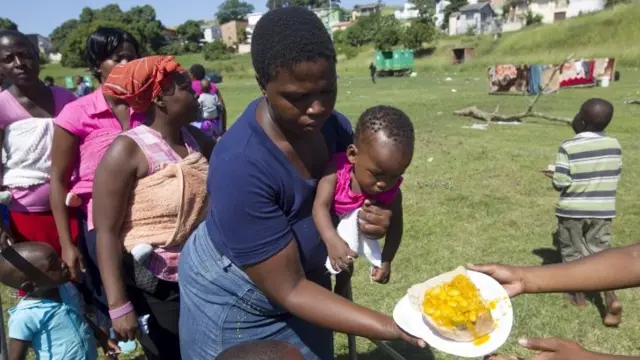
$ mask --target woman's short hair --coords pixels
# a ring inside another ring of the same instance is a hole
[[[301,62],[322,59],[335,63],[336,55],[333,43],[327,29],[318,16],[306,8],[293,6],[269,11],[257,22],[252,38],[251,51],[253,66],[259,82],[264,86],[276,76],[279,69],[284,68],[290,68]]]
[[[137,54],[140,55],[140,46],[138,40],[131,34],[123,29],[112,27],[100,27],[88,37],[85,50],[85,60],[89,69],[94,77],[101,82],[101,75],[100,68],[102,63],[110,58],[118,47],[124,43],[128,42],[133,45]]]
[[[206,71],[203,65],[199,64],[195,64],[190,67],[189,71],[193,79],[196,80],[200,81],[204,79],[206,74]]]

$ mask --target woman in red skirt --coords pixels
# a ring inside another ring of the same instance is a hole
[[[0,192],[0,202],[9,206],[9,235],[13,241],[35,241],[48,243],[60,254],[61,248],[57,230],[49,202],[49,178],[51,163],[51,148],[54,125],[53,120],[65,105],[75,100],[75,96],[68,90],[55,86],[47,87],[39,78],[39,51],[24,34],[16,31],[0,31],[0,72],[13,85],[0,93],[0,128],[3,157],[2,164],[2,192]],[[69,216],[68,220],[73,242],[77,242],[79,230],[79,219],[75,216]]]

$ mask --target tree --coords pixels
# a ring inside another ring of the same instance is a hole
[[[225,44],[219,40],[215,41],[204,45],[204,56],[205,60],[211,61],[218,60],[223,60],[229,58],[229,50]]]
[[[68,20],[53,30],[49,37],[54,49],[60,51],[69,35],[78,25],[78,20],[74,19],[70,19],[72,20]]]
[[[0,30],[18,30],[18,26],[11,20],[7,18],[4,18],[0,17]]]
[[[411,0],[411,2],[415,7],[417,11],[418,9],[420,19],[427,23],[432,23],[434,15],[436,3],[439,1],[435,0]],[[443,1],[445,0],[438,0]]]
[[[80,23],[69,35],[60,50],[62,55],[62,65],[66,67],[86,67],[86,63],[84,59],[84,53],[88,36],[100,27],[118,27],[131,32],[134,36],[139,37],[140,35],[136,33],[133,29],[122,23],[98,20],[87,23]]]
[[[123,12],[118,5],[112,4],[99,9],[84,7],[78,19],[68,20],[53,31],[51,36],[54,47],[61,51],[63,66],[84,66],[83,51],[87,37],[100,26],[120,27],[132,33],[140,43],[142,54],[155,54],[166,51],[166,46],[170,44],[167,39],[162,23],[156,19],[155,9],[149,5],[132,7],[128,12]]]
[[[254,7],[252,4],[239,0],[226,0],[221,3],[216,14],[216,18],[220,25],[231,21],[238,20],[244,20],[248,14],[254,11]]]
[[[308,7],[308,0],[267,0],[267,5],[266,3],[267,8],[271,10],[290,6],[301,6]]]
[[[176,32],[180,35],[180,39],[188,43],[193,43],[198,44],[202,38],[202,32],[199,25],[196,21],[192,20],[187,20],[185,23],[177,27]]]
[[[421,21],[414,21],[409,27],[405,29],[403,36],[403,43],[406,48],[411,49],[420,49],[424,43],[429,43],[436,39],[436,30],[434,25],[430,24],[426,24]]]
[[[468,4],[468,0],[449,0],[450,4],[445,7],[444,12],[444,20],[441,26],[443,30],[448,27],[449,22],[449,18],[451,14],[458,11],[463,7]]]
[[[375,47],[377,50],[386,51],[390,51],[401,42],[402,38],[402,31],[400,26],[394,26],[392,27],[387,27],[383,28],[377,32],[374,39]]]

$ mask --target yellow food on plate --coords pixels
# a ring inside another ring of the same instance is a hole
[[[408,292],[414,296],[413,304],[418,305],[425,321],[443,337],[460,342],[472,342],[480,344],[487,341],[489,334],[494,330],[494,322],[488,302],[483,299],[478,289],[468,276],[465,269],[461,267],[451,272],[443,274],[422,284],[416,285]]]

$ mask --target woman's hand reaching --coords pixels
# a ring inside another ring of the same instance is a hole
[[[523,268],[496,264],[490,264],[486,265],[467,265],[467,269],[483,273],[493,278],[501,284],[506,290],[510,297],[514,297],[526,292],[525,285]]]
[[[358,213],[359,225],[360,231],[361,231],[368,236],[374,239],[379,239],[384,237],[388,230],[391,220],[392,212],[387,207],[383,207],[380,205],[376,205],[373,200],[367,199]]]

